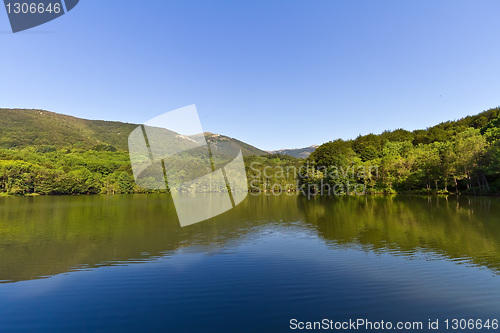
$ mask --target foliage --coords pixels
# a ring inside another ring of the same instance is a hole
[[[135,184],[133,176],[128,153],[107,149],[87,150],[76,148],[61,149],[56,151],[31,147],[26,147],[22,149],[0,149],[0,192],[13,195],[52,194],[114,194],[164,192],[166,190],[147,190]],[[265,187],[280,181],[284,189],[295,189],[296,171],[303,161],[289,156],[277,155],[255,156],[255,155],[243,157],[248,166],[253,162],[252,167],[260,170],[260,175],[256,178],[251,168],[247,166],[247,176],[253,180],[255,186],[264,191],[271,189]],[[288,166],[293,166],[288,174],[288,178],[283,178],[275,171]],[[192,156],[191,165],[204,162]],[[214,160],[216,167],[220,167],[220,161]],[[141,185],[147,188],[148,178]],[[155,180],[151,178],[150,182],[154,185]],[[274,190],[281,190],[275,186]]]
[[[65,148],[78,148],[87,150],[106,151],[128,151],[128,135],[139,125],[112,121],[90,120],[73,117],[43,110],[27,109],[0,109],[0,148],[10,148],[21,149],[27,147],[36,147],[40,152]],[[205,136],[211,144],[222,148],[235,143],[241,148],[243,155],[266,155],[267,153],[257,148],[232,138],[207,132]]]
[[[276,155],[256,156],[250,156],[244,157],[246,168],[249,190],[255,192],[270,192],[293,191],[297,191],[297,184],[298,174],[304,160],[291,157],[293,156],[274,154]]]
[[[213,163],[217,168],[228,162],[223,158],[235,144],[242,145],[249,190],[268,192],[295,191],[305,186],[316,191],[341,185],[343,194],[350,194],[353,185],[362,185],[367,193],[395,193],[400,192],[445,193],[459,192],[492,194],[500,192],[500,107],[455,121],[449,121],[424,130],[408,131],[401,129],[386,131],[379,135],[371,134],[360,136],[353,140],[334,140],[321,145],[305,160],[285,155],[269,154],[231,138],[205,132],[214,157]],[[112,122],[90,121],[37,110],[0,110],[5,120],[0,126],[0,169],[0,193],[16,195],[51,194],[107,194],[161,192],[166,190],[148,190],[135,184],[128,154],[126,150],[126,136],[137,125]],[[206,165],[207,161],[195,154],[189,157],[194,165]],[[152,178],[144,180],[143,187],[158,181]],[[179,180],[191,175],[183,175],[181,168],[177,167]],[[178,163],[174,159],[168,163]]]
[[[20,150],[6,149],[0,149],[0,192],[23,195],[32,194],[93,194],[104,193],[111,194],[140,192],[145,191],[135,186],[127,153],[107,151],[82,151],[78,149],[70,149],[40,153],[33,147],[28,147]]]
[[[345,141],[340,139],[326,143],[317,148],[308,158],[305,163],[309,169],[349,168],[362,167],[366,170],[377,167],[377,177],[371,174],[352,175],[350,182],[364,185],[367,192],[380,193],[414,192],[433,193],[465,192],[470,193],[500,193],[500,108],[495,108],[475,116],[471,116],[455,121],[449,121],[424,130],[418,130],[411,132],[400,129],[393,131],[386,131],[379,135],[369,134]],[[318,186],[326,182],[346,183],[344,178],[329,179],[327,174],[321,175],[308,169],[304,174],[313,175],[302,180],[303,185],[313,183]]]

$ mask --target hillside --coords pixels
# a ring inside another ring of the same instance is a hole
[[[356,139],[347,141],[339,139],[322,144],[306,159],[308,164],[325,170],[356,165],[362,168],[372,168],[376,170],[375,175],[362,173],[342,174],[344,183],[360,182],[371,193],[396,193],[416,191],[426,193],[448,193],[452,191],[456,193],[500,193],[500,108],[497,107],[472,116],[468,116],[458,120],[444,122],[423,130],[409,131],[402,129],[375,134],[359,135]],[[317,187],[325,181],[333,186],[339,181],[336,173],[327,172],[328,177],[323,177],[310,170],[308,174],[315,175],[306,180]]]
[[[101,144],[105,144],[112,145],[121,150],[126,150],[127,146],[127,136],[137,125],[118,122],[88,120],[41,110],[17,109],[0,109],[0,147],[3,148],[22,148],[28,146],[40,146],[49,145],[58,148],[74,146],[81,148],[91,148],[96,145]]]
[[[273,191],[277,188],[289,191],[301,191],[306,185],[308,191],[312,192],[335,189],[335,195],[351,194],[353,183],[367,193],[447,193],[500,194],[500,107],[476,115],[411,132],[401,129],[360,136],[353,140],[337,140],[328,142],[316,148],[305,161],[285,154],[300,150],[281,150],[279,154],[271,154],[232,138],[218,134],[204,133],[217,163],[223,163],[226,156],[230,156],[236,144],[243,150],[250,191]],[[0,110],[0,195],[79,194],[107,194],[155,192],[158,179],[147,176],[148,186],[134,183],[128,151],[128,135],[139,125],[116,122],[86,120],[40,110]],[[201,134],[189,137],[168,131],[165,136],[172,139],[175,147],[182,144],[190,148],[193,143],[202,138]],[[300,178],[296,172],[282,174],[268,170],[301,170]],[[165,141],[163,137],[150,137],[149,144]],[[193,162],[199,161],[195,149],[191,149]],[[179,177],[192,177],[184,170],[179,170]],[[164,182],[163,175],[159,181]],[[195,168],[197,172],[203,169]]]
[[[244,156],[252,156],[250,155],[260,156],[269,155],[269,153],[239,140],[219,134],[209,133],[211,132],[205,132],[205,137],[209,143],[213,144],[221,150],[225,147],[229,145],[236,145],[240,147]]]
[[[303,148],[289,149],[283,149],[269,152],[272,154],[286,155],[291,156],[297,158],[306,158],[313,152],[314,152],[318,145],[314,145],[307,147]]]
[[[86,149],[106,149],[128,151],[128,135],[139,125],[112,121],[88,120],[42,110],[30,109],[0,109],[0,148],[23,148],[29,146],[39,147],[50,146],[57,148],[65,148],[70,147]],[[240,145],[244,156],[253,155],[262,156],[268,153],[238,140],[221,135],[206,132],[207,140],[216,146],[223,146],[229,143]]]

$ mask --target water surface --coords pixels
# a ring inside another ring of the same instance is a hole
[[[302,321],[318,321],[326,318],[336,321],[363,318],[374,321],[422,321],[427,325],[428,319],[465,318],[491,319],[500,317],[500,198],[383,197],[317,198],[310,200],[301,196],[250,196],[235,209],[207,221],[181,228],[169,195],[121,195],[117,196],[60,196],[23,198],[19,197],[0,198],[0,282],[0,331],[91,331],[248,332],[289,332],[292,318]]]

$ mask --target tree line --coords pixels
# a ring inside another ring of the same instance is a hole
[[[318,192],[325,187],[334,187],[340,185],[346,195],[346,190],[362,184],[366,193],[428,193],[447,194],[451,193],[500,194],[500,107],[455,121],[449,121],[424,130],[408,131],[401,129],[375,134],[361,135],[352,140],[337,139],[321,145],[305,160],[285,155],[244,156],[249,190],[263,192],[297,191],[305,185]],[[149,190],[135,184],[128,152],[107,144],[97,144],[90,149],[76,145],[62,147],[47,145],[0,149],[0,193],[12,195],[99,194],[116,194],[162,192],[168,190]]]
[[[387,131],[379,135],[371,134],[360,136],[353,140],[334,140],[320,146],[305,160],[308,166],[307,173],[303,175],[303,182],[315,185],[319,189],[326,184],[331,185],[346,182],[363,185],[368,193],[398,193],[409,192],[446,194],[450,193],[495,194],[500,192],[500,108],[494,108],[475,116],[471,116],[455,121],[450,121],[427,129],[410,132],[402,129]],[[340,167],[349,168],[377,169],[377,173],[355,173],[341,174],[329,172]]]
[[[118,194],[167,192],[169,190],[149,190],[146,182],[135,184],[128,152],[119,150],[111,145],[100,144],[95,146],[90,150],[77,147],[61,148],[46,145],[37,147],[31,146],[18,149],[0,149],[0,193],[11,195],[37,195],[86,194]],[[285,189],[285,183],[295,184],[296,172],[291,172],[287,178],[274,177],[274,172],[263,171],[267,166],[272,169],[289,165],[300,166],[303,161],[293,157],[282,155],[252,156],[244,156],[248,177],[255,180],[254,187],[264,191],[270,190],[270,185],[280,181]],[[273,174],[272,178],[256,177],[249,164],[262,171],[262,175]],[[192,166],[196,164],[201,161],[191,161]],[[156,183],[152,187],[158,187]]]

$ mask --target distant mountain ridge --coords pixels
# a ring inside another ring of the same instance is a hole
[[[269,151],[269,153],[274,154],[287,155],[298,158],[307,158],[311,153],[315,151],[315,149],[320,146],[318,145],[314,145],[307,147],[303,148],[289,149],[280,149],[282,150]]]
[[[139,124],[126,123],[115,121],[89,120],[38,109],[10,109],[0,108],[0,148],[22,148],[30,146],[52,146],[57,149],[71,147],[86,149],[92,149],[98,147],[108,147],[123,151],[128,151],[128,136]],[[205,137],[211,144],[223,146],[228,143],[238,144],[241,148],[244,156],[253,155],[261,156],[270,154],[269,153],[239,140],[222,135],[206,132]]]

